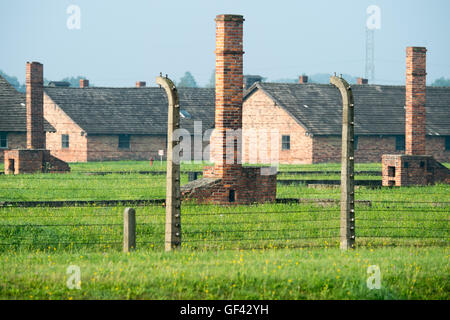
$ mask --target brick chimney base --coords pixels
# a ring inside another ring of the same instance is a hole
[[[193,181],[181,187],[182,200],[192,200],[197,203],[222,204],[238,204],[236,205],[258,203],[275,202],[276,198],[276,174],[268,175],[262,175],[260,170],[270,170],[270,168],[252,167],[241,167],[238,173],[230,177],[218,177],[214,172],[214,167],[205,167],[203,173],[203,178],[198,180]]]
[[[5,174],[39,173],[59,173],[70,172],[70,168],[67,163],[51,155],[49,150],[41,149],[21,149],[17,150],[4,150],[4,170]]]
[[[450,170],[430,156],[424,155],[382,155],[382,186],[395,186],[432,185],[438,183],[450,183]]]

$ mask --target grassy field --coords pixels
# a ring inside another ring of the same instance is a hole
[[[446,248],[408,248],[360,249],[346,253],[334,248],[310,249],[287,249],[248,251],[227,250],[221,251],[196,251],[184,250],[167,254],[160,251],[139,250],[129,255],[110,250],[106,252],[86,251],[64,253],[30,252],[26,251],[1,257],[0,296],[5,299],[203,299],[448,299],[449,285],[448,277],[449,271],[448,261],[449,253]],[[381,290],[369,290],[366,285],[368,276],[367,269],[369,265],[378,265],[381,273]],[[68,289],[65,284],[69,276],[66,272],[68,265],[78,265],[81,271],[81,289]]]
[[[137,207],[137,251],[127,254],[121,253],[123,207],[116,207],[0,208],[0,298],[9,299],[314,299],[449,299],[449,230],[450,188],[446,185],[423,187],[370,189],[362,186],[356,190],[356,200],[371,200],[370,205],[357,203],[356,212],[357,249],[347,252],[339,251],[339,207],[337,203],[271,204],[248,206],[222,206],[186,204],[182,206],[183,249],[178,252],[163,253],[165,207],[157,205]],[[72,173],[0,176],[0,201],[143,199],[163,198],[165,194],[165,177],[158,175],[141,175],[132,172],[147,170],[148,162],[101,163],[72,164]],[[278,185],[277,198],[339,199],[339,188],[309,188],[303,185],[295,186]],[[66,287],[66,269],[70,264],[81,267],[81,290],[71,290]],[[379,290],[369,290],[366,285],[368,265],[379,265],[383,287]],[[281,171],[301,171],[339,170],[339,165],[283,166]],[[125,168],[128,174],[86,175],[84,171],[121,171]],[[359,170],[376,170],[378,164],[363,164]],[[202,165],[183,165],[182,170],[199,170]],[[315,173],[311,177],[329,178],[334,176]],[[182,184],[187,182],[187,174],[182,174]]]

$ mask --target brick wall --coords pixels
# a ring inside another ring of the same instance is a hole
[[[7,136],[8,144],[8,148],[4,149],[0,149],[0,161],[4,161],[4,152],[2,152],[6,150],[17,149],[25,149],[27,144],[26,141],[27,141],[27,137],[25,132],[8,132]]]
[[[399,186],[422,185],[428,185],[438,183],[450,183],[450,170],[448,169],[437,161],[432,156],[422,155],[383,155],[382,162],[382,186]]]
[[[247,98],[243,105],[243,163],[248,163],[250,159],[250,145],[254,146],[256,141],[257,149],[261,150],[259,143],[261,138],[258,134],[258,129],[279,130],[279,164],[304,164],[334,162],[341,162],[341,136],[316,136],[312,138],[305,135],[306,131],[281,107],[277,106],[262,90],[257,90],[251,96]],[[355,162],[380,162],[383,154],[401,154],[405,152],[396,150],[396,136],[358,136],[358,147],[355,151]],[[434,156],[437,161],[450,162],[450,151],[445,149],[445,137],[439,136],[426,136],[426,154]],[[281,150],[281,135],[290,135],[291,150]],[[258,137],[252,141],[250,137],[251,129],[255,129]],[[271,145],[269,144],[266,154],[271,155]],[[265,161],[261,161],[259,154],[256,163],[268,163]]]
[[[427,136],[426,139],[426,155],[430,155],[434,157],[435,160],[442,162],[450,162],[450,150],[445,150],[445,137],[441,136]]]
[[[376,162],[380,162],[383,154],[402,154],[406,152],[396,150],[396,140],[395,136],[358,136],[358,147],[355,151],[355,162],[359,163]],[[315,136],[313,139],[313,163],[340,162],[341,160],[341,137],[335,136]],[[434,156],[436,160],[444,162],[450,162],[450,151],[445,149],[445,137],[426,136],[426,154]]]
[[[268,163],[265,159],[271,159],[273,154],[278,155],[279,162],[285,164],[293,163],[302,164],[312,163],[312,139],[306,135],[306,130],[293,119],[282,107],[278,106],[261,90],[258,90],[246,100],[243,105],[243,155],[242,162],[251,164],[250,159],[257,159],[256,163]],[[282,135],[290,135],[290,150],[282,150]],[[278,141],[273,141],[270,137],[270,132],[278,132],[277,137]],[[272,152],[272,147],[278,147],[278,152]],[[264,147],[265,143],[267,140],[267,147]]]
[[[119,135],[88,135],[87,140],[87,161],[102,161],[125,160],[148,160],[152,157],[156,160],[161,159],[158,155],[158,150],[163,149],[165,156],[167,147],[166,136],[134,135],[130,136],[130,149],[118,149]]]
[[[33,173],[39,172],[43,172],[44,156],[44,150],[42,149],[37,150],[27,149],[23,149],[21,150],[9,150],[4,152],[5,156],[4,163],[4,170],[5,174]]]
[[[395,136],[358,136],[358,145],[355,151],[355,162],[363,163],[366,162],[377,162],[381,161],[382,155],[386,153],[403,153],[396,150],[396,140]],[[313,136],[313,163],[340,162],[341,160],[341,136]]]
[[[39,173],[43,172],[48,173],[59,173],[70,172],[70,168],[67,163],[51,155],[49,150],[39,149],[22,149],[20,150],[9,150],[5,151],[4,170],[5,174]]]
[[[46,148],[50,151],[52,155],[67,162],[87,162],[87,137],[83,130],[56,104],[53,101],[50,97],[44,94],[44,117],[56,130],[56,132],[48,132],[46,135]],[[62,148],[62,135],[66,133],[69,137],[69,148]]]

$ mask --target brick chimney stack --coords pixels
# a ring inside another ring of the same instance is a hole
[[[26,71],[26,103],[27,125],[27,149],[45,149],[45,136],[43,124],[44,123],[43,110],[43,65],[38,62],[27,62]]]
[[[299,77],[299,82],[300,84],[304,84],[308,83],[308,76],[304,75],[300,76]]]
[[[368,83],[368,79],[363,78],[359,77],[358,79],[357,77],[357,84],[360,85],[367,85]]]
[[[214,141],[215,163],[215,171],[217,176],[232,176],[240,173],[241,164],[239,160],[241,156],[240,151],[241,137],[235,137],[233,141],[228,141],[228,153],[234,152],[234,159],[227,160],[227,142],[226,131],[231,129],[236,130],[242,128],[243,79],[243,24],[244,18],[240,15],[217,15],[215,20],[216,24],[216,81],[215,91],[216,95],[215,114],[215,137]]]
[[[146,82],[144,81],[138,81],[137,80],[136,85],[137,88],[146,87]]]
[[[406,116],[405,139],[405,153],[408,155],[425,155],[426,145],[425,139],[426,131],[426,111],[425,107],[426,99],[426,48],[422,47],[407,47],[406,52]]]
[[[80,79],[79,86],[81,88],[85,88],[89,87],[89,80],[85,79]]]

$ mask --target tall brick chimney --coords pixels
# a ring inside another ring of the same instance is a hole
[[[243,24],[244,18],[240,15],[217,15],[215,20],[216,24],[216,83],[215,90],[216,94],[215,117],[215,130],[214,149],[216,154],[215,161],[215,171],[217,176],[231,176],[237,173],[240,169],[241,165],[239,160],[241,156],[240,149],[241,137],[235,138],[232,143],[232,147],[227,149],[229,153],[234,152],[234,159],[227,160],[227,150],[226,131],[230,129],[235,130],[242,128],[243,79]]]
[[[243,15],[216,15],[216,92],[215,131],[209,145],[213,148],[214,167],[207,166],[203,168],[203,177],[181,187],[181,192],[183,199],[190,199],[204,203],[229,204],[250,204],[276,201],[276,174],[262,174],[262,167],[242,167],[241,160],[243,85]]]
[[[43,65],[38,62],[27,62],[26,71],[26,103],[27,125],[27,149],[45,149],[45,136],[43,124],[44,123],[43,110]]]
[[[436,160],[431,156],[426,154],[426,74],[426,48],[422,47],[407,47],[406,52],[406,89],[405,150],[405,154],[401,155],[382,155],[382,186],[397,186],[426,185],[438,183],[450,183],[450,170]]]
[[[89,80],[87,79],[80,79],[79,86],[81,88],[85,88],[89,87]]]
[[[405,143],[405,153],[408,155],[425,155],[426,145],[425,139],[426,131],[426,111],[425,107],[426,99],[426,48],[422,47],[407,47],[406,52],[406,112]]]
[[[304,75],[300,75],[302,76],[299,76],[299,82],[300,84],[304,84],[308,83],[308,76]]]
[[[138,81],[137,80],[136,85],[137,88],[146,87],[146,82],[144,81]]]

